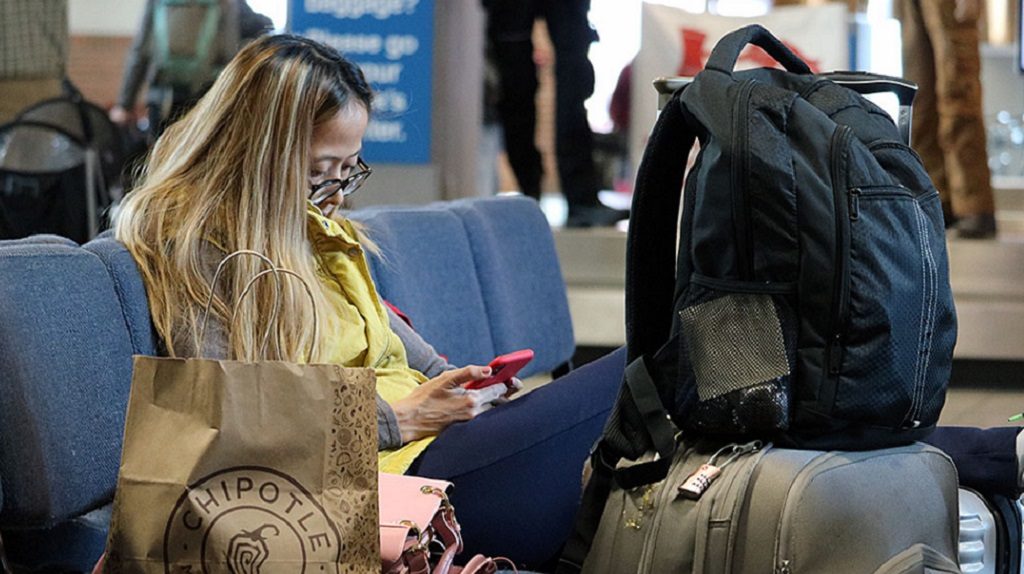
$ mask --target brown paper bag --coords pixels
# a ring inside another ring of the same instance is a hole
[[[320,364],[303,365],[277,361],[249,362],[136,356],[128,408],[124,444],[104,567],[104,573],[241,574],[379,572],[379,555],[375,375],[371,369],[352,369]]]
[[[233,574],[375,572],[379,569],[374,373],[368,369],[346,369],[332,365],[299,365],[280,362],[248,363],[199,359],[135,358],[124,444],[104,572],[177,573],[229,573]]]

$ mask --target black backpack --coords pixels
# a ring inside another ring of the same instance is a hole
[[[636,181],[627,245],[626,326],[629,361],[622,390],[592,459],[594,471],[576,528],[597,524],[610,479],[627,488],[662,479],[672,458],[676,428],[691,436],[754,437],[797,448],[856,450],[907,444],[926,435],[935,425],[944,402],[956,332],[940,200],[917,155],[906,145],[890,116],[854,90],[812,73],[806,64],[761,26],[753,25],[728,34],[715,47],[704,70],[673,96],[661,113],[646,148]],[[750,42],[762,48],[787,69],[732,70],[741,52]],[[685,184],[679,208],[687,156],[696,138],[701,147]],[[654,462],[615,466],[652,450],[658,454]],[[581,556],[580,535],[567,548],[568,563]],[[872,80],[870,75],[847,74],[845,78]]]
[[[627,247],[627,342],[632,371],[646,370],[664,408],[678,427],[693,434],[755,436],[789,446],[851,450],[907,444],[926,435],[935,424],[944,401],[956,332],[940,200],[917,155],[906,145],[889,115],[857,92],[809,71],[806,65],[762,27],[754,25],[729,34],[714,48],[705,70],[674,96],[659,117],[638,174]],[[763,48],[787,68],[731,71],[741,51],[750,42]],[[679,203],[687,154],[696,138],[701,148],[686,184],[681,215]],[[641,418],[621,421],[634,428]]]
[[[705,70],[673,95],[654,126],[637,175],[627,248],[626,330],[629,359],[624,384],[591,457],[592,471],[574,531],[565,548],[559,572],[574,572],[582,565],[613,481],[627,489],[664,479],[673,458],[678,430],[691,437],[757,438],[796,448],[856,450],[907,444],[932,432],[945,399],[956,331],[940,198],[918,156],[907,146],[908,127],[898,128],[888,114],[850,87],[873,88],[881,77],[855,73],[815,76],[801,59],[759,25],[729,33],[713,50]],[[741,50],[753,42],[786,68],[732,72]],[[914,87],[903,85],[901,123],[907,125]],[[699,151],[679,200],[688,154],[696,139]],[[653,452],[643,463],[620,463]]]

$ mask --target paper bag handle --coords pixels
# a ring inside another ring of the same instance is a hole
[[[313,336],[311,340],[308,356],[311,360],[314,351],[315,345],[319,337],[319,332],[318,313],[316,305],[316,301],[311,289],[306,280],[296,273],[288,269],[277,267],[272,267],[274,268],[262,271],[252,278],[243,290],[234,308],[231,319],[231,324],[233,324],[238,310],[239,304],[246,296],[257,281],[270,274],[273,273],[278,283],[278,304],[275,310],[275,318],[280,306],[280,302],[281,292],[279,284],[280,278],[279,274],[284,274],[295,278],[301,283],[310,299],[313,311]],[[278,333],[277,347],[279,358],[282,346],[280,339],[280,333]],[[266,337],[269,338],[269,329]]]
[[[258,258],[269,266],[271,273],[278,269],[271,259],[260,253],[250,250],[238,250],[224,257],[218,265],[210,285],[210,293],[205,308],[199,334],[197,353],[201,356],[205,340],[205,335],[217,283],[226,264],[234,258],[245,255]],[[280,306],[280,283],[278,279],[277,284],[277,291],[278,303],[274,308],[274,312],[270,324],[276,323],[277,313]],[[264,354],[269,342],[270,330],[268,329],[261,344]],[[234,306],[232,316],[232,323],[238,305],[241,300],[241,296]]]

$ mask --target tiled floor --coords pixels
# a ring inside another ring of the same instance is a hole
[[[988,427],[1011,425],[1024,425],[1024,421],[1010,422],[1006,419],[1015,414],[1024,411],[1024,361],[954,361],[953,381],[947,394],[947,399],[939,424]]]

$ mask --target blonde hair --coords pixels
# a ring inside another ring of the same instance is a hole
[[[304,38],[280,35],[261,38],[242,49],[223,71],[209,91],[182,119],[169,126],[150,154],[140,185],[125,198],[115,223],[116,238],[126,245],[141,269],[156,330],[165,342],[169,355],[176,356],[175,341],[190,340],[198,355],[202,353],[200,334],[204,306],[213,293],[212,317],[227,325],[229,356],[246,361],[266,359],[261,348],[265,333],[280,343],[276,358],[294,362],[320,360],[319,341],[313,341],[314,304],[319,310],[327,308],[316,274],[316,262],[307,237],[306,202],[311,145],[314,129],[350,105],[364,105],[369,113],[373,96],[360,70],[334,50]],[[313,289],[313,303],[299,283],[281,276],[279,312],[275,312],[278,298],[274,279],[259,281],[244,299],[238,300],[249,281],[267,266],[254,257],[235,257],[215,287],[210,264],[236,250],[251,250],[263,254],[279,266],[295,272]]]

